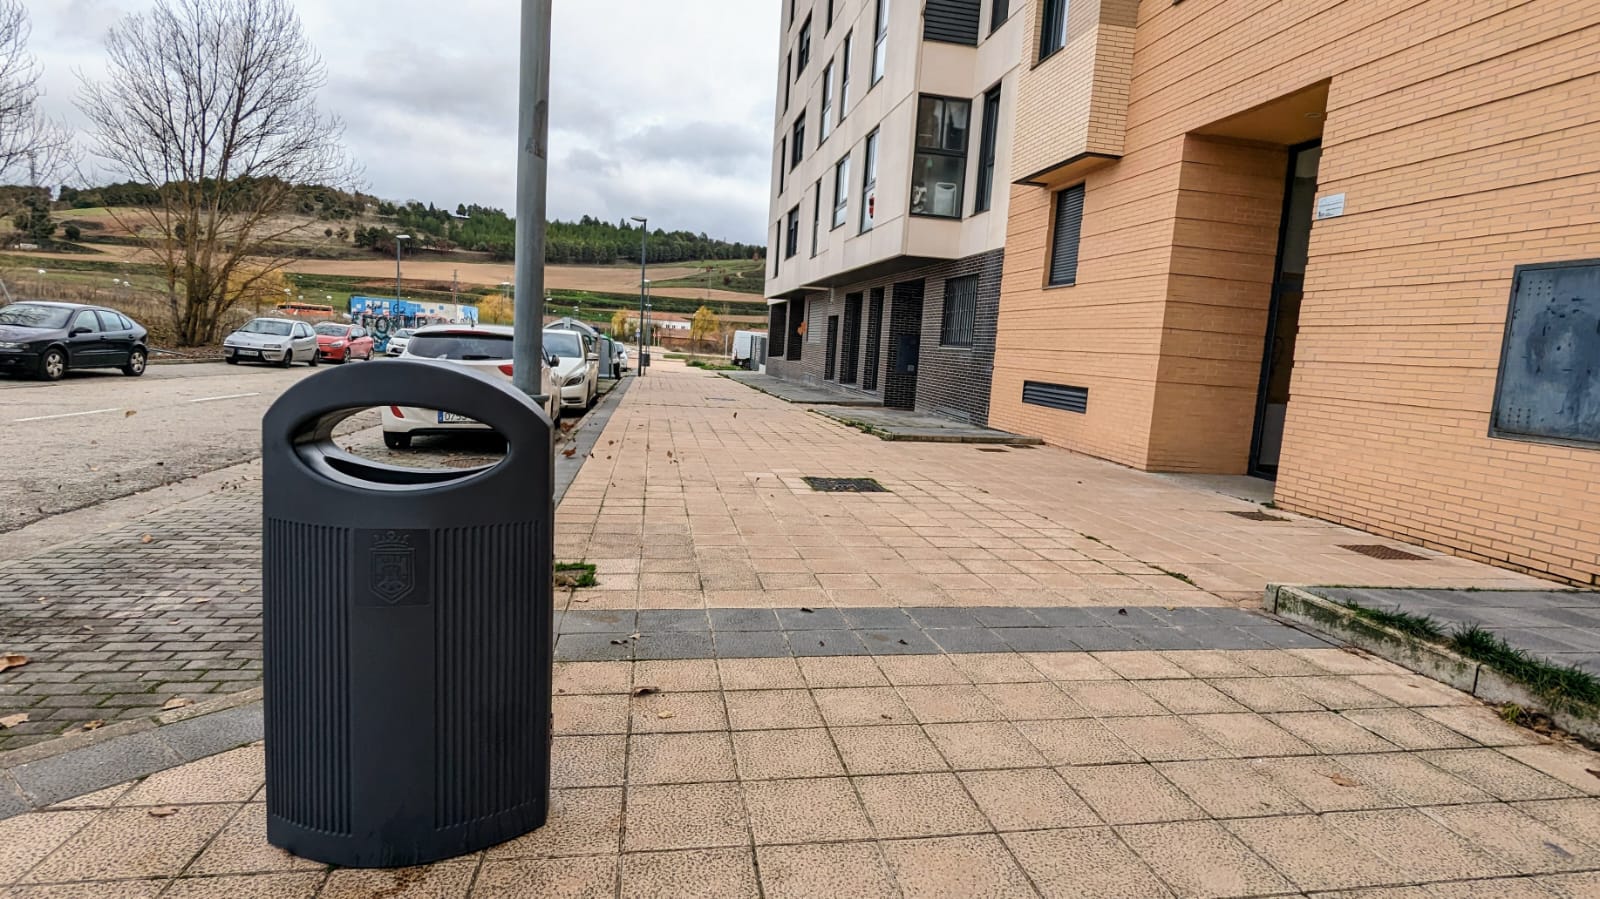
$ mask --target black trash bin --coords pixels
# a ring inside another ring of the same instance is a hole
[[[403,360],[334,369],[305,379],[287,391],[265,416],[263,439],[263,623],[268,841],[298,856],[347,867],[395,867],[425,863],[476,851],[542,826],[548,809],[553,623],[552,599],[553,525],[551,422],[533,401],[499,380],[447,363]],[[357,411],[393,404],[452,412],[490,425],[507,441],[507,456],[496,465],[471,470],[401,468],[366,460],[339,448],[332,435],[336,425]]]

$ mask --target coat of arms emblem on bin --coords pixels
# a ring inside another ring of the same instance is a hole
[[[371,548],[371,589],[376,596],[390,604],[398,603],[414,591],[416,578],[415,552],[410,536],[390,531],[374,536]]]

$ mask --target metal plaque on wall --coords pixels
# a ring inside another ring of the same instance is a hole
[[[1519,266],[1515,274],[1491,427],[1491,435],[1563,442],[1600,445],[1600,260]]]

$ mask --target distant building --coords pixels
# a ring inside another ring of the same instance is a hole
[[[931,0],[926,4],[894,0],[783,0],[771,194],[772,238],[767,286],[770,309],[768,373],[800,381],[822,382],[880,397],[888,406],[936,411],[978,422],[986,421],[1011,174],[1011,126],[1024,30],[1002,0]]]

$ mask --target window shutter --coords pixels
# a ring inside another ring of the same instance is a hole
[[[1075,284],[1077,273],[1085,190],[1082,184],[1059,192],[1056,199],[1055,221],[1050,274],[1050,285],[1068,285]]]

